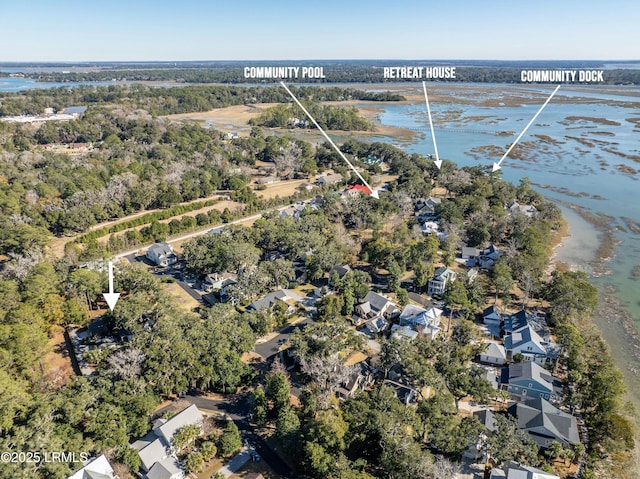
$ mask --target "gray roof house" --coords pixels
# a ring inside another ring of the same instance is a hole
[[[497,306],[493,305],[494,306],[487,307],[483,312],[483,320],[484,324],[491,325],[495,325],[500,326],[502,319],[502,314]]]
[[[283,289],[269,293],[262,298],[248,305],[246,309],[251,310],[260,311],[269,309],[278,301],[284,302],[288,307],[290,311],[293,311],[293,306],[288,302],[299,302],[303,299],[294,292],[290,290],[284,290]]]
[[[435,215],[435,210],[436,206],[440,204],[442,200],[438,198],[429,197],[428,199],[420,199],[416,201],[415,208],[415,215],[419,221],[425,221],[434,217]]]
[[[542,398],[548,400],[554,400],[559,399],[562,395],[562,390],[561,383],[543,368],[534,362],[524,362],[522,363],[513,363],[502,369],[501,382],[511,396],[520,400],[524,400],[530,398]]]
[[[153,465],[146,475],[146,479],[182,479],[186,476],[184,470],[180,468],[180,465],[176,458],[169,456]]]
[[[554,441],[558,442],[565,447],[579,443],[580,441],[576,418],[573,416],[557,408],[547,401],[543,399],[538,398],[536,399],[529,399],[524,402],[519,402],[511,403],[508,408],[508,412],[516,418],[518,422],[518,428],[528,433],[531,438],[542,448],[547,448]]]
[[[501,345],[494,342],[487,342],[485,350],[480,354],[480,361],[484,363],[495,365],[502,365],[506,363],[507,359],[507,355],[504,346]]]
[[[202,427],[203,421],[203,416],[194,404],[167,420],[159,419],[155,424],[152,430],[145,436],[130,446],[137,450],[141,461],[142,468],[148,479],[184,479],[184,471],[179,467],[173,446],[173,438],[176,432],[181,428],[188,425],[197,425]]]
[[[321,177],[316,180],[316,184],[320,186],[328,186],[337,184],[343,181],[343,177],[340,173],[336,173],[334,174],[327,175]]]
[[[519,464],[512,461],[508,461],[502,464],[501,468],[495,468],[491,469],[490,475],[489,479],[560,479],[558,475],[551,474],[536,468]]]
[[[516,200],[512,204],[507,207],[508,214],[522,214],[529,217],[534,217],[537,213],[537,209],[533,205],[519,204]]]
[[[378,293],[371,291],[369,291],[363,300],[363,302],[355,306],[356,315],[365,320],[373,318],[377,316],[383,316],[387,318],[398,312],[397,306],[388,298]]]
[[[168,266],[177,262],[177,258],[173,251],[173,248],[167,242],[155,244],[149,247],[145,256],[156,265],[159,266]]]

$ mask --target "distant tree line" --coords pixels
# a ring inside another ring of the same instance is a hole
[[[454,82],[510,83],[520,83],[520,70],[525,69],[601,69],[606,68],[601,62],[576,61],[572,62],[484,62],[437,62],[419,61],[407,62],[390,61],[386,62],[358,62],[339,64],[324,64],[325,79],[305,79],[305,83],[379,83],[384,81],[382,71],[383,66],[406,64],[414,66],[434,66],[449,65],[456,66],[456,78],[447,81]],[[24,76],[44,82],[133,81],[173,81],[179,83],[251,83],[260,84],[273,83],[273,80],[244,78],[243,66],[225,65],[220,67],[196,66],[191,68],[143,67],[132,69],[123,68],[84,72],[25,72]],[[605,76],[605,84],[640,84],[640,69],[607,68]],[[392,82],[417,80],[394,80]],[[1,77],[9,74],[0,72]]]

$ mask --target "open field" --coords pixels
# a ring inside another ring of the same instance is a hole
[[[199,306],[199,303],[191,296],[181,287],[176,283],[163,283],[163,287],[173,296],[177,299],[177,303],[181,306],[180,307],[189,311],[190,311]]]

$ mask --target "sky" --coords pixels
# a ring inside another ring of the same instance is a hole
[[[640,2],[628,0],[537,0],[453,0],[449,1],[379,0],[328,0],[324,1],[254,0],[184,0],[180,1],[154,0],[0,0],[2,21],[0,32],[0,62],[23,62],[245,60],[352,59],[443,59],[550,60],[575,59],[640,60]]]

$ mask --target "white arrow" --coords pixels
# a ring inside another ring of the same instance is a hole
[[[120,293],[114,293],[113,276],[113,265],[111,261],[109,261],[108,266],[109,293],[102,293],[110,309],[113,310],[119,298]]]
[[[434,162],[438,169],[440,169],[443,161],[439,159],[438,151],[435,137],[434,132],[433,125],[430,108],[427,92],[426,86],[426,82],[422,81],[425,98],[427,109],[431,134],[433,140],[434,148],[436,159]]]
[[[308,116],[312,122],[341,157],[355,173],[362,182],[368,189],[371,193],[369,195],[377,199],[379,198],[378,192],[373,189],[365,180],[362,176],[356,169],[325,132],[289,89],[284,82],[280,82],[281,84],[293,99],[296,103],[304,112]]]
[[[511,145],[507,151],[500,160],[499,162],[493,164],[492,173],[500,169],[501,169],[501,164],[511,151],[527,130],[535,120],[552,98],[559,89],[561,85],[558,85],[549,97],[534,116],[514,142]]]

